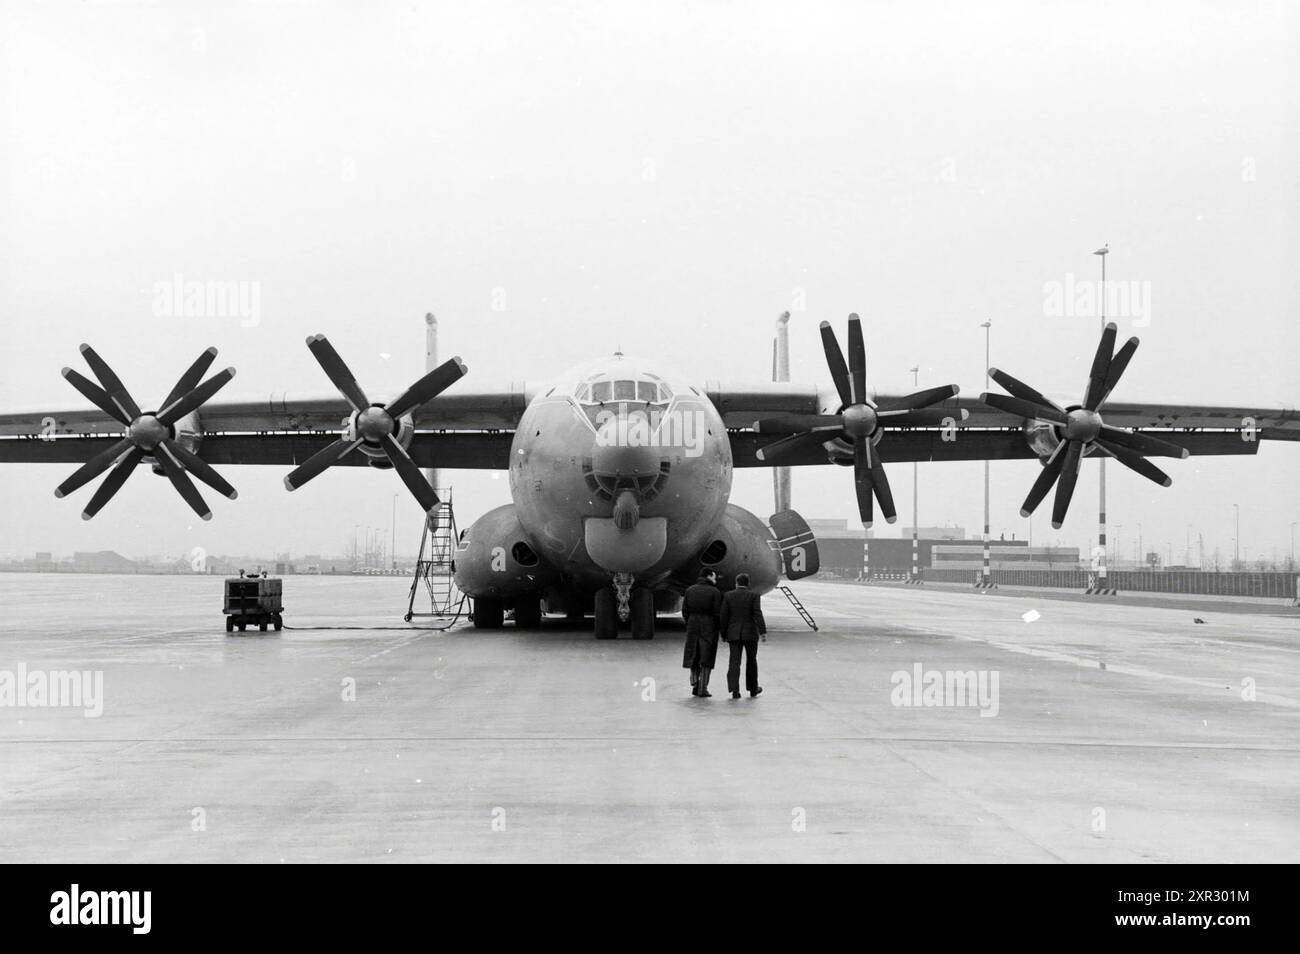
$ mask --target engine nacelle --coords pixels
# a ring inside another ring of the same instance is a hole
[[[771,591],[779,582],[782,566],[775,538],[765,523],[751,512],[733,504],[728,504],[719,524],[701,553],[691,581],[703,570],[712,570],[719,574],[719,584],[724,591],[734,586],[736,574],[749,573],[751,588],[761,592]]]
[[[357,449],[366,456],[368,465],[378,469],[391,469],[392,465],[382,446],[364,440]],[[397,418],[395,438],[404,449],[409,450],[414,433],[413,415],[406,414]],[[359,440],[357,429],[357,413],[353,412],[344,422],[345,426],[344,436],[351,441]]]
[[[1040,458],[1040,462],[1045,460],[1054,452],[1060,441],[1056,426],[1045,422],[1030,420],[1025,422],[1022,431],[1031,450]]]
[[[488,512],[463,532],[456,546],[453,577],[459,589],[473,598],[507,599],[529,594],[537,594],[560,581],[558,571],[543,560],[524,533],[513,504],[508,504]]]
[[[201,443],[203,434],[197,409],[177,420],[173,427],[173,436],[177,443],[190,452],[197,454]],[[142,460],[149,465],[155,475],[164,477],[165,473],[152,454],[147,456]]]

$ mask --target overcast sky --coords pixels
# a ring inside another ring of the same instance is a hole
[[[91,341],[144,404],[159,399],[204,346],[241,372],[221,398],[330,392],[302,339],[326,332],[367,388],[395,393],[423,372],[423,313],[440,315],[443,355],[461,354],[471,369],[465,386],[547,377],[618,346],[691,379],[765,380],[775,315],[791,306],[792,377],[829,385],[815,328],[855,310],[864,316],[873,384],[903,390],[919,364],[921,386],[953,382],[973,396],[983,390],[983,320],[991,318],[993,362],[1044,390],[1079,399],[1097,335],[1096,318],[1048,315],[1045,285],[1096,278],[1096,247],[1110,242],[1109,277],[1150,290],[1150,315],[1119,321],[1144,341],[1115,398],[1295,406],[1297,384],[1297,14],[1284,3],[727,3],[651,4],[214,2],[207,4],[1,2],[0,33],[4,106],[0,222],[1,408],[84,406],[57,372]],[[388,528],[393,493],[399,493],[399,551],[415,549],[420,513],[392,473],[336,469],[289,498],[280,467],[224,468],[242,495],[233,504],[204,489],[216,516],[202,524],[163,480],[140,472],[94,522],[79,519],[89,488],[62,502],[51,495],[70,465],[16,465],[0,469],[4,555],[114,548],[124,553],[341,552],[355,524]],[[1251,555],[1286,552],[1299,507],[1300,445],[1266,444],[1257,457],[1170,462],[1170,490],[1112,466],[1109,511],[1127,556],[1141,521],[1145,543],[1181,560],[1187,525],[1230,555],[1235,501]],[[188,280],[257,282],[260,320],[155,316],[153,286],[180,273]],[[921,523],[980,526],[981,463],[921,465]],[[854,517],[852,477],[839,467],[796,470],[794,504],[808,517]],[[993,534],[1027,532],[1017,510],[1038,469],[1031,461],[993,464]],[[461,525],[508,497],[504,476],[451,472]],[[1087,546],[1096,526],[1096,463],[1087,463],[1060,543]],[[733,500],[766,516],[772,511],[769,473],[740,473]],[[901,521],[910,524],[910,464],[891,469]],[[1035,521],[1035,541],[1051,541],[1047,503]]]

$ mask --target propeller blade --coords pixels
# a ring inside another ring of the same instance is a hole
[[[457,355],[424,376],[388,406],[385,410],[395,418],[426,403],[465,375],[468,369]]]
[[[1038,476],[1023,504],[1020,513],[1023,518],[1031,515],[1044,498],[1046,494],[1060,474],[1065,458],[1065,451],[1067,442],[1060,442],[1050,456]]]
[[[917,409],[927,407],[955,396],[961,391],[957,385],[945,385],[919,391],[900,398],[891,400],[880,405],[879,410],[889,411]]]
[[[896,522],[897,516],[890,486],[881,460],[876,459],[871,470],[871,478],[876,497],[883,515],[888,523],[892,524]]]
[[[1138,337],[1131,337],[1117,352],[1110,365],[1105,383],[1098,406],[1108,398],[1134,355],[1140,342]]]
[[[1085,409],[1095,411],[1101,401],[1109,368],[1113,358],[1117,327],[1115,323],[1111,322],[1105,326],[1095,354],[1083,403]]]
[[[1094,442],[1104,451],[1132,470],[1152,481],[1165,487],[1171,486],[1173,480],[1160,469],[1138,454],[1104,439],[1100,439]]]
[[[216,347],[208,347],[193,363],[187,371],[183,374],[161,405],[162,409],[170,406],[178,399],[194,389],[198,385],[213,362],[218,352]]]
[[[894,425],[919,426],[940,426],[950,420],[954,422],[967,420],[970,412],[964,409],[954,411],[932,408],[923,408],[912,410],[903,409],[878,412],[878,416],[882,422]]]
[[[121,455],[135,446],[131,438],[123,438],[93,457],[85,463],[56,488],[55,497],[61,498],[83,486],[113,465]]]
[[[842,430],[843,424],[841,415],[813,415],[787,414],[755,421],[753,427],[760,434],[795,434],[813,431],[825,432]]]
[[[992,379],[1012,395],[1023,400],[1053,408],[1059,411],[1063,411],[1060,405],[1049,399],[1040,392],[1001,370],[996,368],[989,368],[989,374]]]
[[[125,425],[129,425],[132,419],[128,416],[124,409],[114,402],[110,396],[98,386],[71,368],[66,367],[61,370],[62,376],[84,396],[106,414]]]
[[[99,486],[82,512],[82,520],[92,519],[113,497],[124,484],[144,456],[144,451],[136,446],[124,456]]]
[[[1101,429],[1101,437],[1110,442],[1139,453],[1144,456],[1157,456],[1185,459],[1191,455],[1185,448],[1160,438],[1147,434],[1132,432],[1108,425],[1103,425]]]
[[[1063,425],[1067,423],[1068,419],[1065,413],[1057,409],[1035,404],[1018,398],[992,393],[984,393],[979,396],[981,401],[990,406],[1024,418],[1041,420]]]
[[[833,330],[828,322],[822,321],[819,326],[828,367],[843,407],[853,403],[853,397],[847,365]]]
[[[83,357],[110,397],[119,403],[131,421],[140,416],[140,409],[125,388],[121,381],[108,365],[89,344],[83,343],[79,346]]]
[[[853,394],[853,403],[864,403],[866,399],[866,360],[864,340],[859,316],[854,312],[848,318],[848,342],[849,352],[848,359],[851,374],[850,378]]]
[[[331,381],[356,412],[360,411],[371,404],[356,381],[354,376],[324,335],[316,335],[306,338],[307,345]]]
[[[385,434],[382,439],[382,444],[388,457],[404,483],[426,513],[436,508],[440,502],[439,497],[427,481],[423,474],[398,441],[390,434]]]
[[[350,441],[341,437],[313,455],[287,475],[284,479],[284,484],[287,490],[292,491],[299,488],[331,466],[340,461],[363,442],[362,440]]]
[[[201,495],[170,450],[163,443],[155,451],[154,456],[179,494],[201,519],[207,521],[211,519],[212,515]]]
[[[162,410],[157,416],[158,420],[165,424],[170,425],[205,403],[230,381],[236,374],[234,367],[228,367],[207,380]]]
[[[1052,529],[1060,529],[1069,506],[1077,482],[1080,466],[1083,444],[1077,441],[1068,441],[1054,500],[1052,518]]]
[[[784,438],[757,450],[756,455],[757,459],[768,464],[778,465],[784,460],[795,458],[808,446],[823,444],[833,439],[834,435],[815,431],[809,431]]]
[[[164,440],[163,444],[184,467],[194,476],[230,500],[237,499],[237,491],[206,462],[174,440]]]
[[[872,490],[873,486],[869,442],[864,440],[854,443],[854,463],[855,489],[860,518],[864,528],[870,529],[873,524]]]

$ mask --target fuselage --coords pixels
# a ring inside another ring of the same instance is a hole
[[[720,415],[700,389],[666,378],[634,358],[616,355],[568,371],[553,387],[533,399],[522,416],[512,442],[509,481],[520,525],[539,555],[572,582],[590,586],[603,585],[616,573],[632,574],[640,584],[655,586],[698,555],[721,520],[731,490],[732,460],[729,440]]]

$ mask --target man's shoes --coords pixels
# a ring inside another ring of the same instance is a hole
[[[762,687],[758,687],[749,693],[751,698],[755,697],[762,693],[763,690]]]
[[[732,699],[737,699],[741,698],[741,693],[737,690],[731,693]]]
[[[697,695],[701,697],[705,697],[707,698],[712,697],[712,694],[706,689],[698,692]]]

